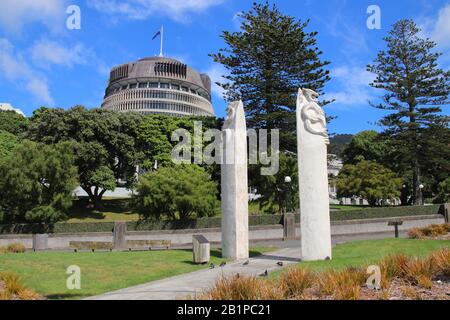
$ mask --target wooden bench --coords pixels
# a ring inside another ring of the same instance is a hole
[[[169,240],[128,240],[126,241],[128,249],[134,249],[132,248],[139,249],[143,249],[143,248],[151,250],[156,249],[170,249],[171,245],[171,241]]]
[[[126,247],[128,250],[137,249],[144,249],[148,250],[159,249],[170,249],[171,245],[171,240],[126,240]],[[92,241],[70,241],[69,245],[72,249],[81,250],[91,250],[93,251],[98,250],[111,250],[115,247],[112,242]]]
[[[69,241],[69,246],[74,249],[81,250],[112,250],[113,248],[113,243],[111,242],[91,241]]]

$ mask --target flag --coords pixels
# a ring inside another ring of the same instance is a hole
[[[153,41],[156,37],[161,35],[161,31],[158,31],[152,38]]]

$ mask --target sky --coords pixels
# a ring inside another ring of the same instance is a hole
[[[240,21],[238,14],[251,8],[253,0],[0,0],[0,100],[22,110],[28,116],[40,106],[69,108],[78,104],[91,108],[100,107],[111,67],[145,57],[159,54],[159,39],[152,40],[153,35],[164,25],[164,56],[178,59],[199,71],[208,73],[213,82],[220,81],[226,70],[207,56],[225,46],[221,34],[224,30],[239,31]],[[424,36],[429,37],[437,43],[437,51],[444,53],[439,62],[441,68],[450,69],[450,1],[438,0],[370,0],[284,0],[275,2],[283,13],[304,21],[310,19],[307,31],[317,31],[318,46],[323,53],[322,58],[331,62],[327,67],[331,73],[331,80],[325,86],[325,97],[336,99],[334,103],[325,106],[325,114],[338,117],[329,124],[329,131],[333,133],[354,133],[370,129],[381,130],[376,123],[387,112],[370,107],[367,101],[375,101],[383,92],[367,85],[374,79],[374,75],[366,71],[366,65],[374,60],[378,51],[385,47],[383,39],[394,22],[403,18],[412,18],[418,23]],[[219,87],[213,86],[212,102],[217,116],[224,117],[226,105]],[[371,5],[376,5],[380,10],[381,24],[380,29],[369,29],[366,22],[373,12],[367,9]],[[71,29],[66,26],[73,13],[71,4],[80,8],[80,29]],[[443,113],[450,114],[449,108],[445,105]]]

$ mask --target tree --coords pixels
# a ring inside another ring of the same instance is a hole
[[[383,139],[383,137],[373,130],[366,130],[368,131],[363,131],[357,134],[352,138],[350,142],[345,148],[343,152],[343,160],[345,164],[355,164],[362,160],[369,160],[377,162],[383,164],[388,158],[389,146],[387,141]]]
[[[363,160],[354,165],[350,164],[344,165],[337,178],[336,177],[337,197],[351,197],[355,196],[363,198],[367,200],[370,206],[374,206],[381,203],[381,200],[391,200],[400,196],[400,190],[402,182],[402,179],[398,178],[391,170],[375,162]]]
[[[30,139],[48,144],[53,144],[63,141],[71,141],[79,176],[78,178],[80,185],[87,194],[96,208],[101,207],[101,200],[106,190],[114,190],[119,180],[123,182],[124,187],[132,187],[136,181],[136,167],[142,161],[144,144],[137,138],[139,129],[143,118],[139,113],[120,113],[99,109],[88,110],[81,106],[76,106],[66,111],[62,109],[52,109],[42,108],[35,111],[31,119],[28,135]]]
[[[438,194],[436,198],[434,199],[434,203],[440,204],[442,203],[446,203],[450,201],[450,177],[439,183],[438,188]]]
[[[281,152],[279,156],[279,170],[277,174],[273,175],[259,175],[260,165],[252,165],[249,167],[250,185],[256,188],[261,197],[258,201],[260,209],[265,208],[268,212],[275,213],[278,209],[278,213],[282,213],[283,209],[292,210],[298,207],[298,173],[297,156]],[[285,182],[285,177],[287,176],[291,177],[291,182],[289,183]]]
[[[330,63],[319,58],[322,53],[318,48],[316,38],[317,32],[306,32],[309,22],[296,21],[294,17],[283,15],[276,6],[266,2],[262,4],[254,3],[251,10],[238,14],[243,20],[240,32],[232,32],[224,31],[221,36],[228,46],[215,54],[211,54],[214,60],[224,65],[230,74],[224,76],[226,83],[216,83],[225,89],[225,98],[229,101],[240,99],[244,102],[248,126],[252,128],[280,129],[280,149],[296,152],[296,124],[295,113],[297,92],[300,87],[310,88],[321,94],[326,82],[330,79],[328,71],[323,68]],[[323,104],[329,103],[323,100]]]
[[[73,192],[77,184],[77,171],[73,164],[73,156],[70,151],[69,143],[63,143],[52,146],[42,145],[29,141],[25,141],[17,147],[7,156],[0,161],[0,206],[0,214],[6,222],[25,222],[53,223],[66,218],[65,213],[72,204]]]
[[[15,147],[19,144],[19,139],[14,135],[6,131],[0,130],[0,160],[4,157],[10,154]]]
[[[29,119],[14,111],[8,110],[0,110],[0,130],[8,132],[15,135],[19,135],[26,131],[27,126],[29,122]]]
[[[185,220],[194,217],[214,216],[218,211],[217,188],[216,183],[212,181],[209,175],[200,167],[196,165],[178,165],[174,167],[164,167],[155,171],[149,172],[141,176],[137,188],[137,193],[134,197],[134,206],[136,211],[140,214],[143,219],[160,219],[165,216],[172,220],[180,219]]]
[[[170,116],[158,115],[151,115],[146,117],[143,121],[139,131],[139,139],[148,144],[148,147],[145,151],[146,160],[144,166],[147,168],[151,168],[157,160],[159,166],[173,166],[172,157],[172,150],[178,143],[178,141],[172,141],[172,133],[178,129],[185,129],[190,133],[192,140],[194,136],[194,122],[197,121],[201,122],[202,128],[202,134],[209,129],[221,129],[223,123],[222,119],[218,119],[214,117],[194,117],[196,116],[178,118]],[[194,141],[191,141],[192,149],[192,157],[194,154],[193,149]],[[211,142],[203,141],[203,147]]]
[[[330,136],[330,143],[328,146],[328,152],[329,154],[333,154],[340,158],[342,158],[344,150],[346,147],[350,142],[354,136],[351,134],[337,134]]]
[[[368,65],[368,71],[375,73],[377,78],[370,85],[385,91],[380,104],[371,104],[378,108],[392,112],[381,119],[380,124],[386,127],[384,133],[392,143],[396,153],[396,159],[405,172],[411,168],[412,198],[412,203],[418,204],[422,203],[421,181],[424,168],[426,168],[431,157],[440,156],[432,152],[424,152],[424,148],[427,144],[424,132],[433,125],[437,125],[443,129],[448,128],[449,117],[442,115],[440,106],[449,103],[448,97],[450,92],[450,72],[438,68],[438,59],[442,54],[433,52],[436,45],[433,41],[419,37],[420,30],[413,20],[401,20],[394,24],[388,36],[384,38],[387,44],[387,50],[381,50],[372,65]],[[435,148],[448,148],[448,141],[437,140],[433,142]]]

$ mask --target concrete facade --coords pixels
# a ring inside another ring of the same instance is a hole
[[[301,240],[302,260],[308,261],[315,260],[331,259],[330,211],[329,207],[327,161],[327,145],[329,142],[326,126],[326,121],[324,112],[317,103],[318,94],[309,89],[300,89],[298,93],[296,114],[297,120],[297,133],[299,192],[300,202]]]
[[[247,167],[247,140],[245,116],[242,101],[237,101],[229,104],[227,111],[228,115],[223,127],[223,164],[221,164],[221,197],[222,227],[222,251],[223,257],[236,260],[249,258],[248,217],[248,190]]]
[[[149,57],[114,67],[111,71],[108,85],[106,89],[102,108],[120,112],[137,112],[143,114],[161,114],[175,116],[187,116],[191,115],[208,116],[214,116],[214,111],[211,102],[211,81],[208,75],[199,73],[181,62],[174,59],[163,57]]]

